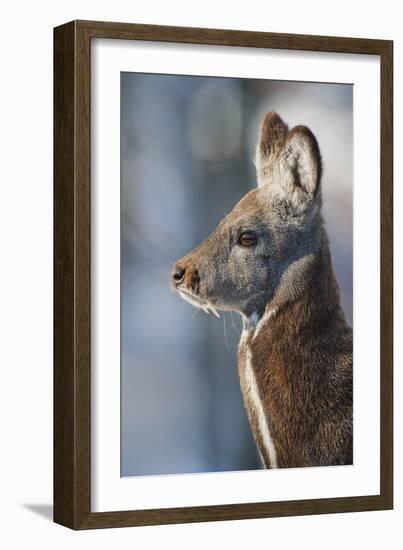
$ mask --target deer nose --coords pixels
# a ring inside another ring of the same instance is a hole
[[[186,270],[186,269],[178,265],[176,265],[173,270],[172,277],[173,284],[178,285],[183,282]]]

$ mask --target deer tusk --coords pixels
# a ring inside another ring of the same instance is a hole
[[[209,310],[205,307],[202,307],[202,308],[205,313],[209,314]]]
[[[214,315],[218,318],[220,318],[220,316],[217,311],[214,307],[210,305],[210,307],[209,305],[210,309]]]

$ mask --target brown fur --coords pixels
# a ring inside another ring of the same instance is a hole
[[[276,448],[278,467],[285,467],[346,464],[352,464],[352,332],[345,322],[343,313],[340,309],[338,292],[328,254],[325,252],[313,262],[300,297],[279,308],[278,312],[259,332],[255,340],[252,330],[239,350],[239,368],[242,388],[245,393],[245,386],[242,382],[245,365],[244,347],[249,346],[253,359],[252,365],[266,413],[266,417]],[[261,438],[253,412],[249,416],[258,446],[262,449]],[[275,297],[270,307],[276,307]],[[265,463],[268,467],[270,462],[265,456]],[[246,408],[250,409],[250,404],[246,402]]]

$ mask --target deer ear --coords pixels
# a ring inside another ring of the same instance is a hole
[[[293,215],[297,215],[303,212],[308,205],[313,201],[318,192],[321,176],[321,172],[322,168],[319,148],[315,137],[311,131],[306,126],[297,126],[289,132],[283,146],[279,160],[279,181],[275,183],[282,185],[284,197]]]
[[[262,123],[256,150],[256,163],[258,186],[263,186],[268,183],[269,175],[271,170],[271,166],[281,150],[288,132],[288,128],[276,112],[268,112]]]
[[[285,142],[282,154],[282,160],[294,176],[294,185],[298,187],[307,194],[313,197],[317,190],[321,174],[321,159],[318,144],[314,135],[306,126],[297,126],[290,131]]]
[[[296,126],[289,132],[287,126],[276,113],[270,112],[265,117],[262,124],[256,152],[256,163],[258,186],[270,188],[277,197],[283,201],[291,215],[296,216],[302,213],[318,194],[321,175],[321,159],[318,144],[312,132],[306,126]]]

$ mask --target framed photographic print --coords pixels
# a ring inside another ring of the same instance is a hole
[[[392,294],[392,64],[393,45],[391,41],[79,21],[56,27],[54,37],[54,521],[80,529],[389,509],[393,507]]]

